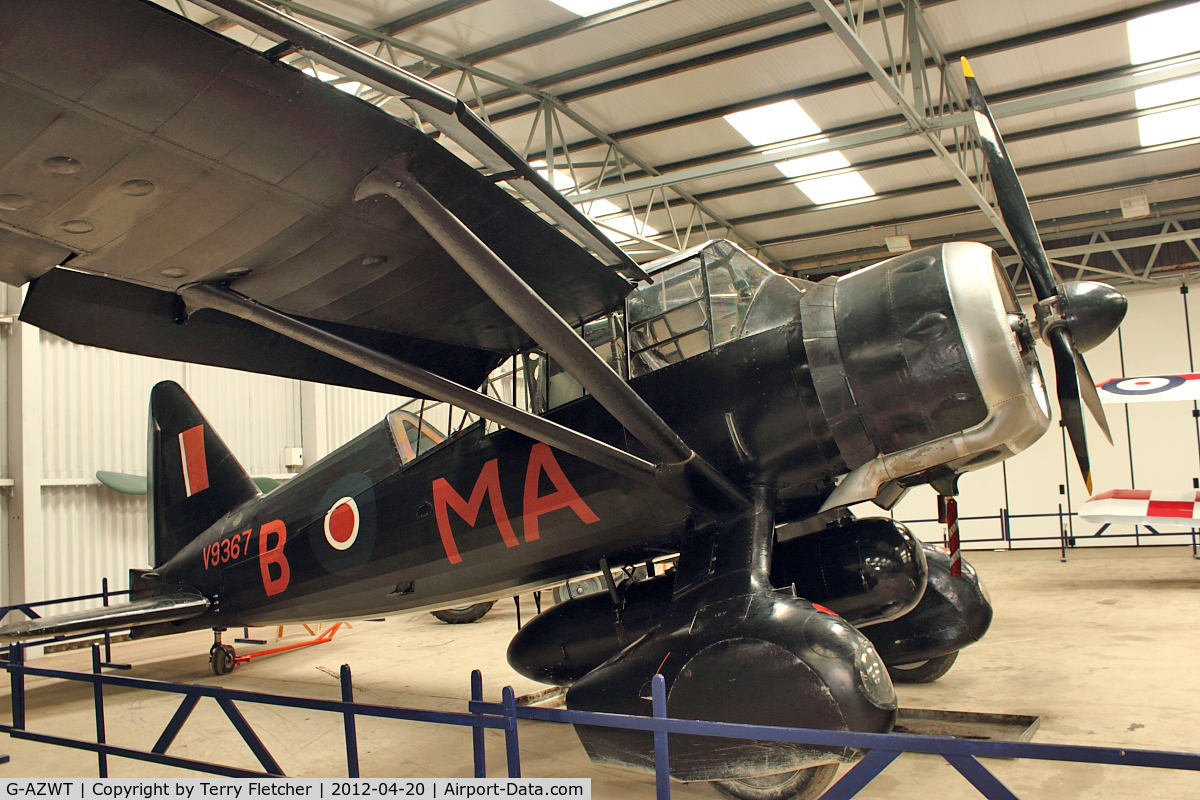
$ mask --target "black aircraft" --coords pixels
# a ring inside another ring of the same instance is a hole
[[[610,591],[561,604],[523,628],[510,646],[509,660],[522,674],[569,685],[570,708],[648,714],[651,675],[667,678],[669,714],[676,717],[865,731],[890,731],[897,704],[887,667],[925,663],[928,680],[987,629],[992,610],[972,569],[953,578],[947,561],[890,520],[855,519],[841,509],[868,499],[888,507],[921,482],[953,495],[958,475],[1019,453],[1047,430],[1050,412],[1034,347],[1035,331],[1053,347],[1061,409],[1085,476],[1089,474],[1079,390],[1095,391],[1078,352],[1104,339],[1123,318],[1125,298],[1102,284],[1060,284],[1048,264],[1021,189],[973,78],[969,86],[998,199],[1039,299],[1032,328],[991,248],[957,242],[914,252],[817,284],[777,274],[728,241],[714,241],[640,268],[452,94],[250,0],[209,0],[206,4],[281,43],[260,54],[141,0],[48,0],[0,4],[0,280],[29,287],[21,319],[76,342],[135,353],[440,400],[486,419],[452,432],[398,411],[272,493],[263,496],[189,398],[170,382],[153,389],[149,417],[152,569],[138,571],[131,603],[4,627],[5,640],[125,626],[139,636],[302,620],[367,618],[407,609],[438,609],[527,591],[600,569]],[[850,752],[771,743],[675,738],[670,769],[679,780],[711,780],[736,797],[791,797],[821,787]],[[477,171],[423,132],[280,61],[297,50],[336,64],[357,80],[390,90],[484,165]],[[579,728],[592,759],[645,768],[653,756],[648,733]],[[522,409],[478,391],[491,370],[519,357],[530,402]],[[672,553],[679,561],[667,574],[615,586],[610,573]],[[212,666],[228,672],[233,650],[217,642]]]

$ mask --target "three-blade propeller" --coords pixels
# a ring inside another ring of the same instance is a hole
[[[1052,349],[1057,379],[1057,393],[1063,421],[1068,433],[1089,494],[1093,489],[1080,396],[1111,444],[1112,439],[1096,388],[1081,353],[1104,340],[1117,328],[1125,315],[1127,302],[1124,296],[1105,284],[1086,282],[1061,283],[1051,267],[1036,227],[1028,202],[990,111],[967,60],[963,58],[962,63],[976,124],[1000,211],[1029,277],[1038,301],[1035,308],[1041,336]]]

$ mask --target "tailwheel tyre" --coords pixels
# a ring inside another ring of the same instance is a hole
[[[481,603],[430,612],[433,616],[442,621],[451,624],[459,624],[475,622],[484,616],[494,606],[494,600]]]
[[[235,655],[235,651],[233,647],[228,645],[214,645],[210,651],[210,664],[213,672],[217,675],[226,675],[233,671],[236,665]]]
[[[923,661],[900,665],[888,665],[888,670],[893,682],[902,683],[931,683],[943,676],[949,671],[957,659],[959,651],[954,651],[948,654]]]
[[[722,795],[739,800],[812,800],[820,796],[832,781],[838,769],[838,764],[828,764],[779,774],[727,780],[712,781],[713,785]]]

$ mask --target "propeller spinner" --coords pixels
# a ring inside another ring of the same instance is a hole
[[[1127,310],[1127,300],[1122,294],[1106,284],[1090,282],[1061,283],[1052,269],[1040,238],[1026,197],[989,109],[965,56],[961,61],[978,132],[1000,210],[1019,255],[1029,275],[1037,300],[1035,310],[1040,336],[1052,349],[1057,379],[1057,393],[1063,421],[1068,433],[1089,494],[1092,490],[1091,470],[1081,406],[1081,397],[1110,443],[1112,439],[1094,382],[1080,353],[1105,340],[1119,326]]]

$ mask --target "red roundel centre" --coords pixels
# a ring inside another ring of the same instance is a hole
[[[337,550],[344,550],[349,548],[356,540],[359,528],[359,511],[353,498],[345,497],[333,504],[326,516],[324,522],[324,533],[329,544]]]

